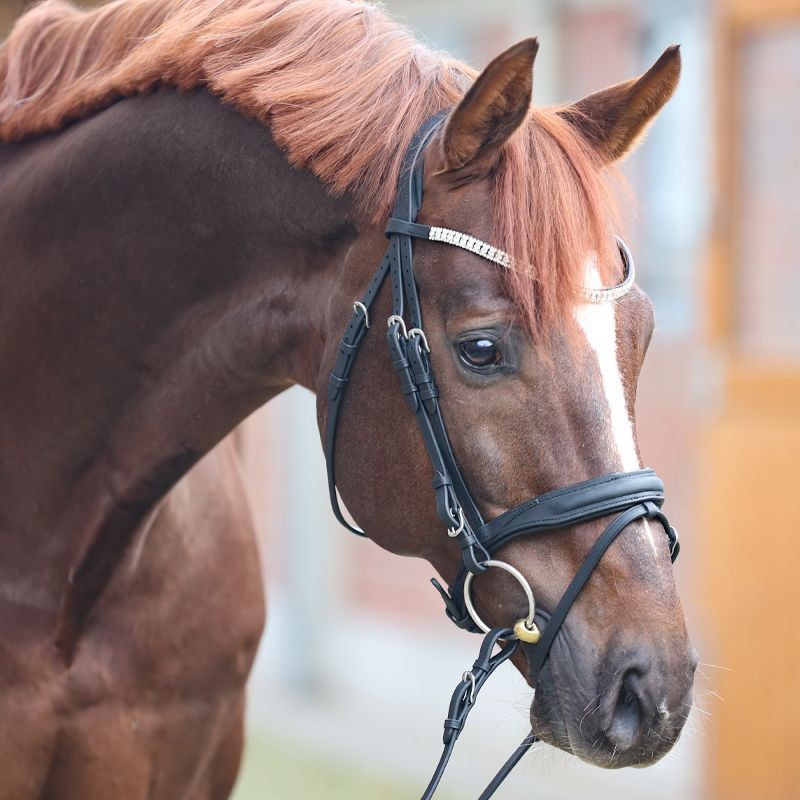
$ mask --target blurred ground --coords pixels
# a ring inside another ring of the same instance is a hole
[[[245,753],[243,768],[232,800],[265,800],[265,786],[269,786],[269,800],[296,800],[300,798],[324,798],[328,800],[406,800],[420,793],[420,787],[390,783],[369,771],[369,764],[363,770],[348,768],[316,754],[300,752],[279,741],[254,735],[249,738]],[[447,793],[441,793],[442,800],[447,800]]]

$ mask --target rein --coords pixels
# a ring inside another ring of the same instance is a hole
[[[353,312],[340,344],[337,360],[329,381],[325,450],[331,506],[338,521],[355,534],[367,535],[344,518],[337,496],[334,463],[337,425],[341,404],[362,341],[370,327],[370,310],[381,285],[391,275],[392,312],[387,321],[387,345],[406,403],[416,418],[434,473],[433,485],[437,513],[447,532],[461,547],[462,564],[453,583],[446,590],[436,578],[431,581],[444,600],[447,617],[463,630],[486,633],[477,660],[455,689],[444,725],[444,750],[422,800],[431,800],[478,693],[494,670],[512,656],[522,641],[533,647],[530,672],[537,678],[567,614],[607,549],[629,524],[642,517],[658,520],[666,531],[673,563],[679,552],[678,537],[661,510],[664,499],[664,485],[652,469],[605,475],[547,493],[516,506],[490,521],[484,520],[466,484],[452,450],[438,398],[413,268],[413,237],[460,247],[504,268],[513,268],[507,254],[472,236],[448,229],[421,225],[415,221],[422,205],[424,164],[422,153],[447,112],[443,111],[427,120],[415,135],[405,155],[392,215],[385,230],[390,243],[365,293],[353,304]],[[519,536],[571,526],[616,513],[615,517],[596,541],[552,613],[538,611],[545,628],[541,631],[534,620],[536,609],[533,592],[522,574],[513,566],[492,558],[492,553]],[[489,628],[476,613],[470,594],[473,577],[493,567],[503,569],[518,580],[528,600],[528,613],[511,627]],[[611,289],[585,290],[587,302],[615,301],[632,287],[635,274],[632,257],[624,243],[617,239],[626,272],[622,282]],[[531,731],[478,798],[488,800],[537,738]]]

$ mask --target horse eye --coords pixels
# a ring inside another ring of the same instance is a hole
[[[467,366],[473,369],[483,369],[502,364],[502,358],[500,349],[497,343],[485,337],[482,337],[459,342],[459,353],[462,360]]]

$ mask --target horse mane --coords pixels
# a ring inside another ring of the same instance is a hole
[[[188,90],[203,87],[270,128],[273,138],[293,165],[314,172],[333,194],[351,193],[361,211],[378,224],[389,215],[403,155],[415,130],[433,113],[457,104],[477,73],[451,57],[430,50],[376,6],[356,0],[121,0],[83,11],[62,0],[47,0],[22,16],[0,48],[0,142],[12,142],[58,130],[123,98],[167,86]],[[502,152],[493,176],[493,244],[510,252],[517,267],[507,273],[507,290],[531,331],[563,327],[583,278],[587,255],[595,252],[601,265],[617,263],[611,236],[614,206],[595,152],[555,108],[536,108]]]

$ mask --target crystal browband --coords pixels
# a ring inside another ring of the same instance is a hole
[[[507,269],[513,268],[509,254],[473,236],[448,228],[411,223],[391,217],[388,221],[385,234],[397,233],[448,244],[466,250]],[[583,296],[586,301],[592,303],[602,303],[615,301],[629,292],[635,281],[635,267],[632,256],[627,246],[618,235],[615,239],[624,265],[624,274],[622,282],[611,288],[583,288]]]
[[[433,241],[443,242],[472,252],[487,260],[506,268],[510,267],[511,261],[507,253],[492,246],[485,242],[470,235],[447,228],[432,226],[429,231],[428,238]]]

